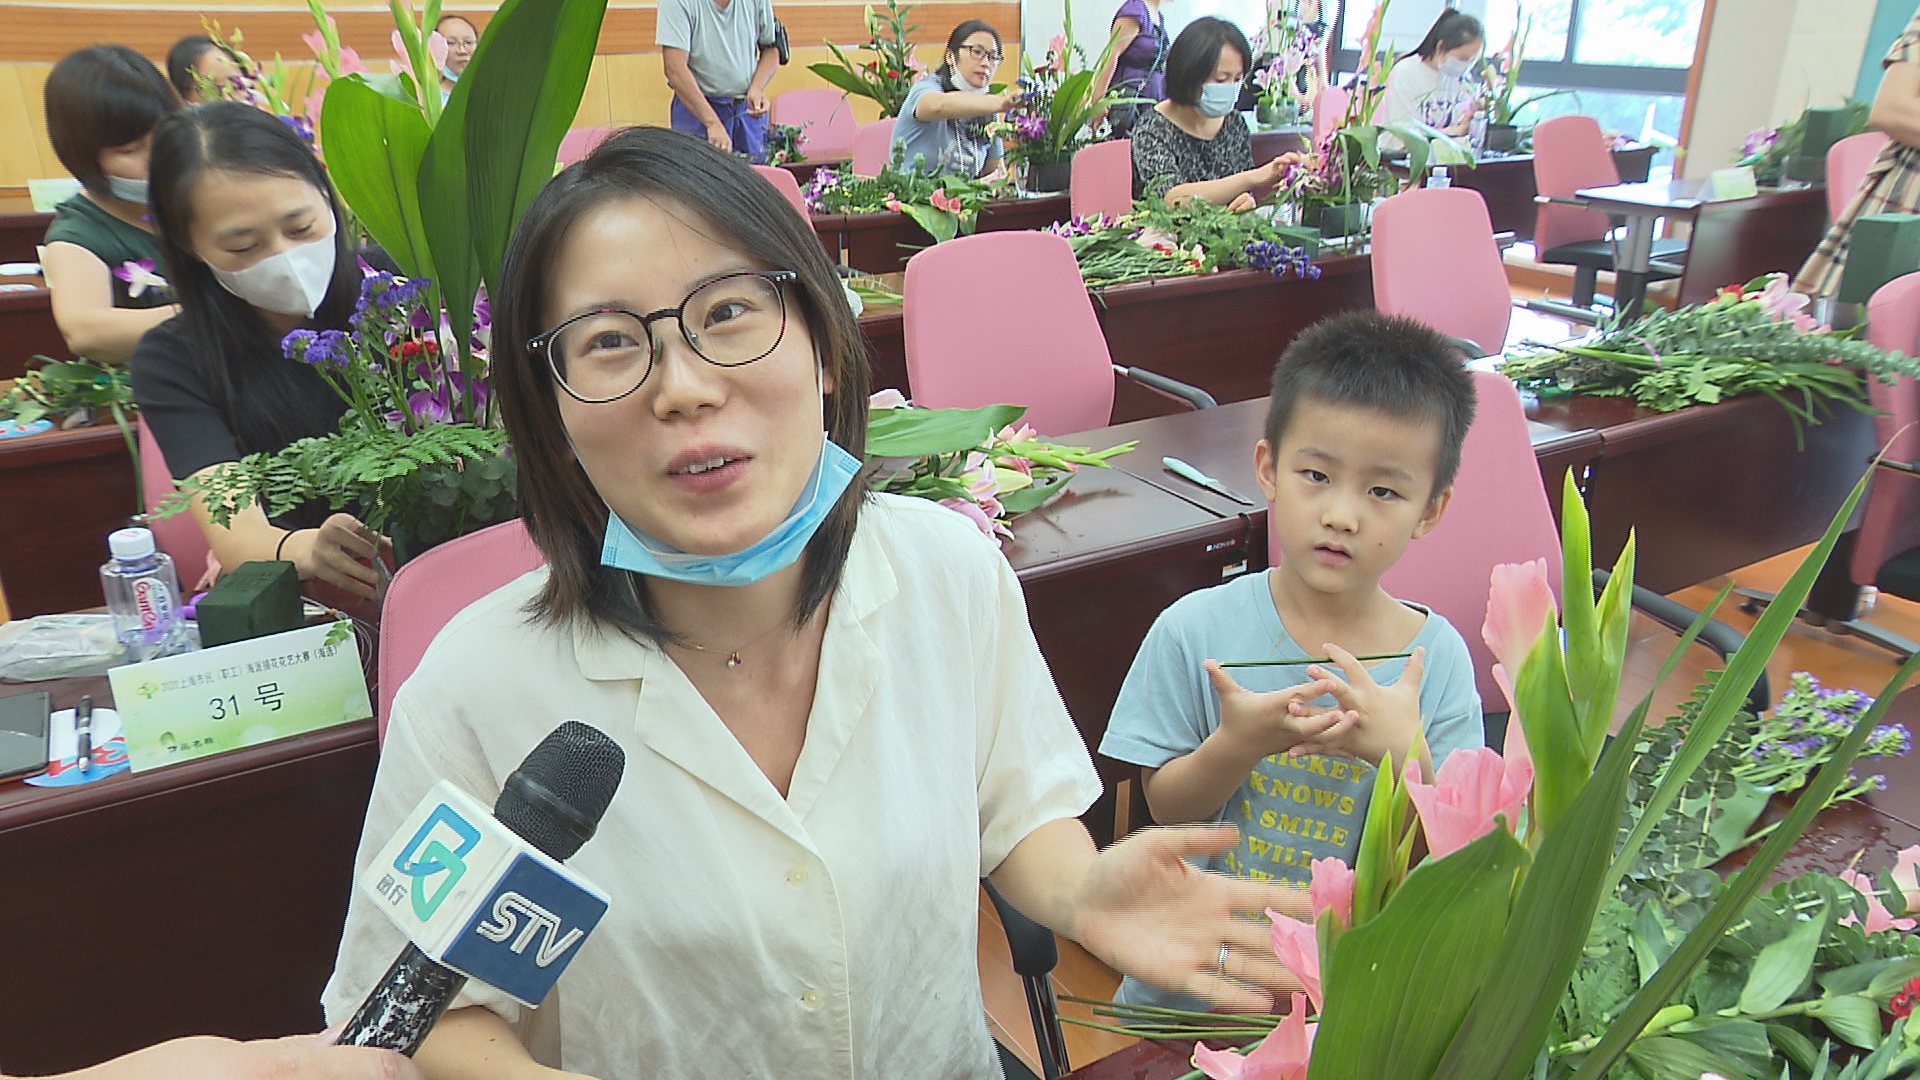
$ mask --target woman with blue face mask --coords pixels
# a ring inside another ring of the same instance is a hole
[[[1418,47],[1398,60],[1389,73],[1385,93],[1376,115],[1380,124],[1421,123],[1452,136],[1467,135],[1476,107],[1473,86],[1465,79],[1484,47],[1484,30],[1478,18],[1451,7],[1440,14]]]
[[[346,405],[316,370],[284,356],[280,341],[295,328],[347,330],[362,277],[327,176],[309,146],[274,116],[239,102],[218,101],[177,112],[154,129],[151,159],[152,208],[161,250],[183,312],[144,335],[130,365],[133,396],[176,481],[251,455],[279,451],[297,439],[334,432]],[[270,520],[260,505],[249,506],[223,527],[213,523],[201,499],[191,507],[214,557],[223,568],[259,560],[291,560],[303,581],[317,579],[362,599],[373,599],[380,576],[371,563],[385,543],[349,514],[332,512],[322,499]]]
[[[109,364],[126,363],[143,333],[178,313],[165,279],[147,205],[148,144],[156,123],[180,106],[171,88],[156,66],[128,47],[108,45],[82,49],[63,58],[50,72],[44,90],[47,131],[58,161],[81,182],[82,191],[59,204],[44,239],[43,269],[56,324],[73,354]]]
[[[565,718],[596,725],[624,748],[626,774],[594,838],[568,864],[610,894],[608,914],[536,1015],[473,980],[416,1056],[428,1080],[580,1075],[609,1080],[750,1077],[929,1080],[1000,1075],[982,1007],[976,936],[981,875],[1030,917],[1076,940],[1113,967],[1235,1007],[1264,1007],[1282,981],[1263,921],[1232,917],[1276,901],[1299,908],[1296,891],[1192,871],[1179,853],[1231,846],[1233,829],[1150,829],[1099,853],[1078,819],[1101,790],[1086,749],[1049,676],[1007,559],[962,516],[928,501],[867,493],[860,474],[868,417],[866,350],[837,274],[806,221],[740,159],[681,132],[645,126],[617,134],[541,190],[514,232],[494,309],[492,381],[517,465],[521,515],[545,565],[472,604],[445,627],[395,698],[365,825],[362,866],[439,778],[489,801],[528,750]],[[356,894],[324,1005],[332,1019],[351,1015],[405,941],[377,905]]]
[[[1169,49],[1165,64],[1165,100],[1140,113],[1130,134],[1136,193],[1161,197],[1171,205],[1194,197],[1241,212],[1254,207],[1257,193],[1278,183],[1301,155],[1288,154],[1256,167],[1253,160],[1250,132],[1236,107],[1251,58],[1246,38],[1231,22],[1204,16],[1187,25]]]

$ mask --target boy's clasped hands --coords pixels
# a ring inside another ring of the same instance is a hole
[[[1346,650],[1330,643],[1322,646],[1338,670],[1316,664],[1306,668],[1310,681],[1275,691],[1255,692],[1240,686],[1217,661],[1207,660],[1204,666],[1220,704],[1220,733],[1253,756],[1318,754],[1363,760],[1377,766],[1387,753],[1403,762],[1422,730],[1419,697],[1425,650],[1416,647],[1398,679],[1385,687],[1376,682],[1364,664]],[[1328,695],[1335,699],[1333,708],[1313,704]]]

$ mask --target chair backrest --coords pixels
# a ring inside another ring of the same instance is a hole
[[[1872,479],[1850,570],[1853,582],[1860,585],[1873,585],[1881,567],[1891,558],[1920,545],[1920,479],[1880,469]],[[1920,275],[1919,271],[1899,277],[1878,288],[1868,302],[1867,340],[1880,349],[1920,356]],[[1871,404],[1885,414],[1874,418],[1876,442],[1886,447],[1889,460],[1912,462],[1920,459],[1920,397],[1920,383],[1903,376],[1895,385],[1885,385],[1874,379],[1867,381]]]
[[[189,590],[201,578],[209,559],[209,546],[193,514],[183,513],[163,520],[154,520],[149,522],[157,547],[171,557],[182,586]],[[155,438],[143,422],[135,421],[138,432],[142,485],[142,501],[150,515],[175,489],[171,473]]]
[[[1115,385],[1110,355],[1070,246],[1063,237],[1036,231],[1004,231],[958,238],[920,251],[909,260],[905,271],[903,326],[908,378],[915,404],[932,408],[1017,404],[1029,407],[1024,420],[1045,436],[1059,436],[1105,426],[1111,421]]]
[[[563,167],[574,164],[588,156],[617,129],[610,127],[571,128],[563,138],[557,153],[557,162]]]
[[[1116,139],[1090,145],[1075,153],[1071,164],[1070,209],[1074,217],[1091,217],[1099,214],[1115,219],[1130,211],[1132,204],[1132,164],[1130,139]]]
[[[846,159],[852,156],[858,124],[846,95],[843,91],[821,88],[787,90],[772,99],[770,121],[774,123],[802,127],[798,145],[807,158],[823,161]]]
[[[1619,172],[1597,121],[1591,116],[1569,115],[1543,120],[1535,127],[1533,137],[1534,155],[1533,166],[1536,188],[1540,195],[1570,199],[1578,189],[1619,183]],[[1542,205],[1538,208],[1533,245],[1539,253],[1569,243],[1605,238],[1612,225],[1605,213],[1564,206]]]
[[[780,193],[800,214],[803,219],[809,219],[810,213],[795,175],[788,170],[777,166],[753,165],[753,169],[768,180]]]
[[[1481,345],[1482,355],[1498,354],[1503,347],[1512,311],[1512,296],[1486,206],[1479,192],[1469,188],[1422,188],[1390,197],[1376,208],[1373,224],[1371,263],[1376,307],[1385,312],[1411,317],[1455,337]]]
[[[894,119],[886,118],[858,126],[852,150],[852,169],[857,176],[877,176],[884,165],[891,159]]]
[[[1473,660],[1476,687],[1486,712],[1504,711],[1505,700],[1492,675],[1493,655],[1482,638],[1492,567],[1545,558],[1556,595],[1560,594],[1561,566],[1559,536],[1532,447],[1523,407],[1511,381],[1493,372],[1474,372],[1478,402],[1476,416],[1466,438],[1451,503],[1439,525],[1425,537],[1412,542],[1381,583],[1395,597],[1419,603],[1445,617],[1464,638]],[[1269,528],[1269,558],[1278,563],[1279,549]]]
[[[1830,221],[1839,219],[1850,201],[1855,197],[1871,164],[1891,139],[1885,132],[1871,131],[1844,138],[1830,145],[1826,157],[1826,193]]]
[[[1313,100],[1311,107],[1312,118],[1311,131],[1312,142],[1310,149],[1318,150],[1337,127],[1344,116],[1351,102],[1351,93],[1346,89],[1329,84],[1323,87]]]
[[[378,728],[383,739],[395,693],[417,666],[433,638],[459,611],[492,591],[543,564],[543,558],[518,518],[445,542],[416,556],[395,572],[383,602],[378,655]]]

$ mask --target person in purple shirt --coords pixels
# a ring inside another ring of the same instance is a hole
[[[1096,99],[1111,87],[1120,89],[1126,96],[1149,99],[1149,104],[1164,99],[1164,72],[1169,40],[1160,8],[1161,0],[1125,0],[1112,19],[1112,45],[1107,62],[1096,81]],[[1137,104],[1115,105],[1108,113],[1116,137],[1124,137],[1131,128],[1141,106]]]

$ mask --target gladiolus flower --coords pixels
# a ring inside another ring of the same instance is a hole
[[[1920,844],[1902,850],[1898,853],[1896,863],[1890,872],[1893,881],[1902,892],[1906,913],[1911,914],[1920,911],[1920,874],[1915,873],[1920,867]]]
[[[1517,828],[1520,812],[1530,791],[1534,773],[1532,762],[1507,760],[1493,750],[1483,747],[1452,752],[1440,767],[1434,784],[1421,783],[1419,761],[1408,762],[1405,777],[1408,793],[1417,808],[1432,856],[1439,859],[1492,831],[1497,816],[1504,816],[1508,832]]]
[[[1492,569],[1486,616],[1482,629],[1483,639],[1509,675],[1515,672],[1536,643],[1547,624],[1555,618],[1557,610],[1546,559],[1542,558],[1525,563],[1496,565]]]
[[[1310,863],[1311,879],[1309,891],[1310,899],[1316,917],[1329,910],[1333,911],[1343,926],[1351,926],[1356,872],[1338,858],[1329,857],[1314,860]]]
[[[968,499],[951,497],[946,499],[940,500],[940,504],[964,516],[989,539],[998,539],[994,523],[978,504]]]
[[[1213,1050],[1200,1043],[1195,1044],[1191,1062],[1212,1080],[1304,1080],[1308,1073],[1311,1047],[1318,1025],[1305,1022],[1306,1002],[1304,995],[1296,993],[1292,997],[1292,1009],[1255,1048],[1244,1056],[1230,1050]]]
[[[1836,875],[1862,895],[1867,901],[1868,913],[1864,926],[1865,933],[1870,935],[1890,930],[1908,931],[1920,924],[1911,918],[1895,918],[1877,896],[1875,886],[1870,876],[1848,869]],[[1860,920],[1850,912],[1840,920],[1841,925],[1854,925]]]
[[[1266,913],[1272,922],[1271,945],[1280,963],[1301,982],[1316,1014],[1321,1010],[1322,998],[1317,932],[1313,926],[1269,909]]]
[[[1810,316],[1803,313],[1803,309],[1811,302],[1809,297],[1803,294],[1791,292],[1787,276],[1782,273],[1768,275],[1766,284],[1757,296],[1763,312],[1774,322],[1786,321],[1802,332],[1810,332],[1818,328],[1818,323]]]

